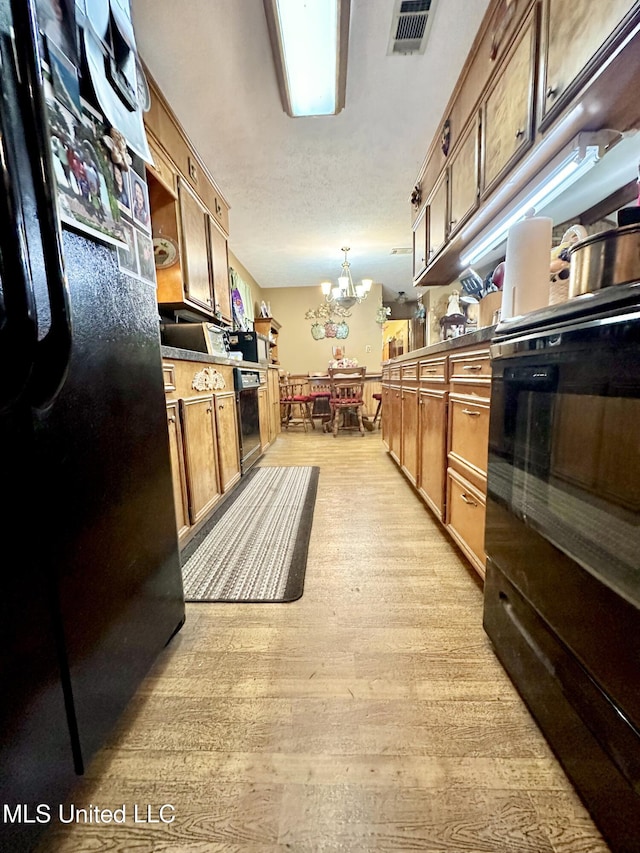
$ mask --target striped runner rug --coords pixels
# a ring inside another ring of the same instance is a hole
[[[195,602],[284,602],[296,600],[302,595],[319,471],[317,467],[301,466],[297,467],[261,467],[252,469],[227,501],[182,553],[185,600]]]

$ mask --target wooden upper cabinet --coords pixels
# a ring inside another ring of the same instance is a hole
[[[604,58],[624,37],[640,13],[640,3],[635,0],[545,0],[543,23],[541,94],[541,109],[542,125],[546,126],[570,100]]]
[[[532,144],[534,129],[534,112],[536,37],[536,6],[529,14],[497,74],[484,102],[483,121],[482,193],[487,195],[505,174]]]
[[[425,270],[427,265],[427,252],[428,248],[427,244],[428,232],[428,206],[425,204],[415,220],[413,226],[413,276],[414,282],[417,281]]]
[[[427,265],[430,264],[445,243],[447,236],[447,194],[448,186],[446,170],[441,175],[427,201],[428,213],[428,220],[427,231],[428,235],[427,244],[428,249],[427,260]]]
[[[478,172],[479,150],[479,124],[477,116],[465,130],[455,151],[451,156],[449,166],[450,205],[449,212],[449,235],[453,234],[468,218],[477,206],[479,193],[479,177]]]
[[[209,215],[208,227],[209,241],[209,253],[210,269],[214,300],[214,307],[224,321],[231,325],[232,319],[228,261],[228,252],[227,239],[219,229],[214,219]]]
[[[189,299],[212,311],[213,303],[209,273],[209,233],[206,210],[183,179],[178,178],[179,201],[182,231],[182,249],[181,256],[185,290]]]

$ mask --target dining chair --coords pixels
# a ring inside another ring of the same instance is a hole
[[[362,416],[362,411],[364,403],[364,379],[367,367],[357,367],[353,368],[329,368],[328,372],[329,376],[331,396],[329,400],[333,426],[332,431],[335,438],[339,428],[350,429],[355,429],[354,422],[357,417],[357,427],[363,436],[365,432]]]

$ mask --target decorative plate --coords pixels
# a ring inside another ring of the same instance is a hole
[[[151,104],[151,98],[146,77],[142,68],[140,61],[136,58],[136,75],[137,89],[138,105],[143,112],[149,111]]]
[[[178,261],[178,248],[177,244],[172,238],[165,236],[153,237],[154,257],[155,265],[157,269],[164,269],[170,267]]]
[[[325,330],[324,326],[318,323],[314,323],[311,327],[311,333],[314,340],[322,340],[325,336]]]
[[[337,324],[336,331],[336,338],[341,339],[346,339],[349,334],[349,327],[347,323],[343,321]]]

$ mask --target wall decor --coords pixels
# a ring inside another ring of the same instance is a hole
[[[322,340],[325,338],[332,338],[345,339],[349,333],[349,327],[344,318],[352,316],[350,311],[334,304],[323,303],[317,309],[310,309],[306,312],[305,319],[313,320],[311,328],[311,334],[314,340]]]
[[[223,375],[213,368],[204,368],[195,374],[192,381],[192,389],[199,391],[225,390],[226,384]]]
[[[450,119],[447,119],[444,124],[441,133],[441,149],[445,157],[447,156],[449,151],[451,138],[451,126]]]

